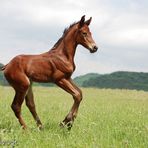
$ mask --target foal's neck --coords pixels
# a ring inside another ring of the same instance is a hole
[[[64,45],[62,49],[64,53],[67,57],[69,60],[74,61],[74,58],[77,45],[76,38],[76,30],[74,29],[72,30],[70,30],[67,34],[63,40]]]
[[[67,57],[67,58],[70,62],[74,63],[74,58],[77,45],[78,45],[76,41],[77,32],[77,28],[78,28],[77,24],[76,24],[70,28],[71,29],[64,33],[66,34],[62,35],[64,36],[60,38],[54,46],[49,52],[53,52],[54,54],[58,54],[62,55],[61,54]]]
[[[73,27],[69,29],[71,30],[68,30],[60,40],[56,43],[54,49],[53,47],[54,52],[55,50],[57,54],[58,53],[62,54],[67,57],[67,58],[70,62],[74,63],[74,58],[77,45],[76,38],[77,30],[77,26],[71,26]]]

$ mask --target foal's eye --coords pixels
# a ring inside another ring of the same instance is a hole
[[[82,33],[85,38],[87,35],[87,34],[88,33],[84,32]]]

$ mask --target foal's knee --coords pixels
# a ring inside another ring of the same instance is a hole
[[[82,100],[82,91],[79,89],[76,93],[75,91],[74,98],[77,103],[80,103]]]

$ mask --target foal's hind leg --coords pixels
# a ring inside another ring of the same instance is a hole
[[[31,83],[25,98],[26,104],[34,118],[36,122],[38,127],[40,128],[38,129],[42,129],[42,124],[36,112],[35,103],[34,102],[34,98],[32,90],[32,85]]]
[[[21,115],[21,106],[23,102],[26,92],[18,92],[17,90],[13,101],[11,107],[15,114],[18,119],[18,120],[20,123],[23,129],[27,128],[26,127],[25,121],[24,123],[22,116]]]
[[[30,84],[30,82],[28,78],[23,74],[21,73],[16,73],[12,78],[12,74],[11,76],[10,73],[5,73],[5,76],[9,82],[15,90],[15,96],[13,101],[11,107],[15,114],[18,119],[18,120],[23,128],[25,129],[26,127],[26,125],[22,118],[21,113],[21,107],[23,102],[26,95],[26,93]]]

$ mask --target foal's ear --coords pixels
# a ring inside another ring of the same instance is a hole
[[[85,16],[84,14],[81,18],[80,22],[79,23],[79,28],[81,28],[84,24],[85,20]]]
[[[92,18],[91,16],[90,19],[86,21],[85,20],[85,24],[89,26],[91,22]]]

